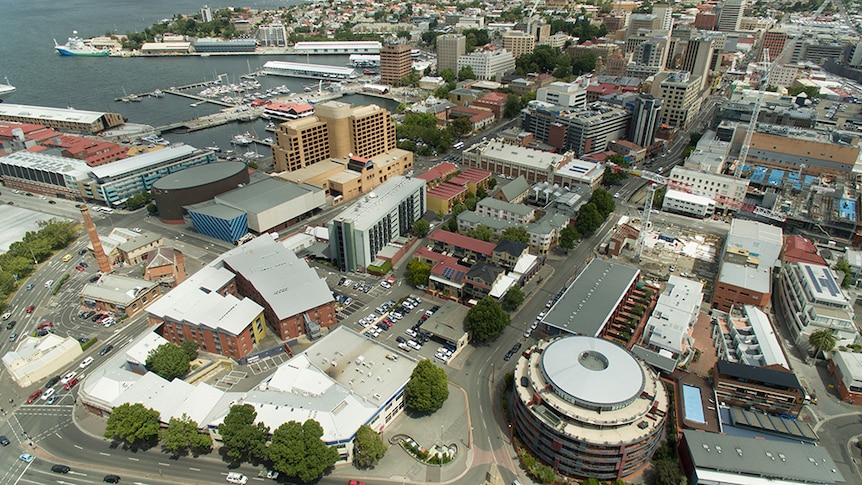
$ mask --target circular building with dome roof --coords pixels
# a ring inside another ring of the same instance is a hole
[[[658,375],[624,348],[603,339],[583,336],[572,336],[541,343],[522,354],[516,366],[513,414],[514,431],[535,456],[563,475],[604,480],[622,479],[638,472],[647,465],[660,442],[669,403],[668,395]]]
[[[246,164],[242,162],[217,162],[188,168],[163,176],[154,183],[151,188],[161,221],[167,224],[184,224],[184,207],[213,199],[215,197],[229,191],[249,184],[250,178]]]

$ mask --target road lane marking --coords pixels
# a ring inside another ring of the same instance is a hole
[[[158,462],[158,464],[162,466],[168,467],[171,465],[166,463],[160,462]]]
[[[189,470],[194,471],[199,471],[197,472],[202,471],[199,468],[189,467]]]
[[[78,449],[82,449],[80,450],[84,449],[80,446],[76,444],[73,446]]]
[[[141,461],[137,458],[133,457],[126,457],[130,460],[135,461]]]
[[[100,455],[107,456],[112,456],[108,453],[102,452],[99,452]]]

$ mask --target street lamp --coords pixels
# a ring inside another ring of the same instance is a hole
[[[29,243],[28,246],[28,248],[31,253],[31,255],[33,258],[34,264],[37,265],[38,265],[38,262],[32,250],[32,248]]]

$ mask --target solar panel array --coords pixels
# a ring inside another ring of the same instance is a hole
[[[821,294],[824,290],[824,288],[834,297],[840,296],[840,292],[835,281],[828,272],[828,269],[824,267],[821,269],[823,272],[822,277],[818,278],[815,274],[811,266],[806,266],[807,271],[816,291]]]

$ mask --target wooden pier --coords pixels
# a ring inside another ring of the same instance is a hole
[[[198,82],[170,88],[161,92],[168,93],[184,96],[189,96],[185,93],[179,94],[177,92],[198,88],[211,86],[218,83],[222,77],[228,76],[225,74],[220,74],[215,80]],[[155,90],[151,92],[146,92],[133,94],[114,99],[115,102],[128,101],[132,98],[158,97]]]
[[[156,127],[156,130],[160,133],[168,132],[183,129],[189,132],[197,131],[238,121],[251,115],[258,116],[263,112],[263,108],[252,108],[254,109],[231,111],[223,111],[193,119]]]

